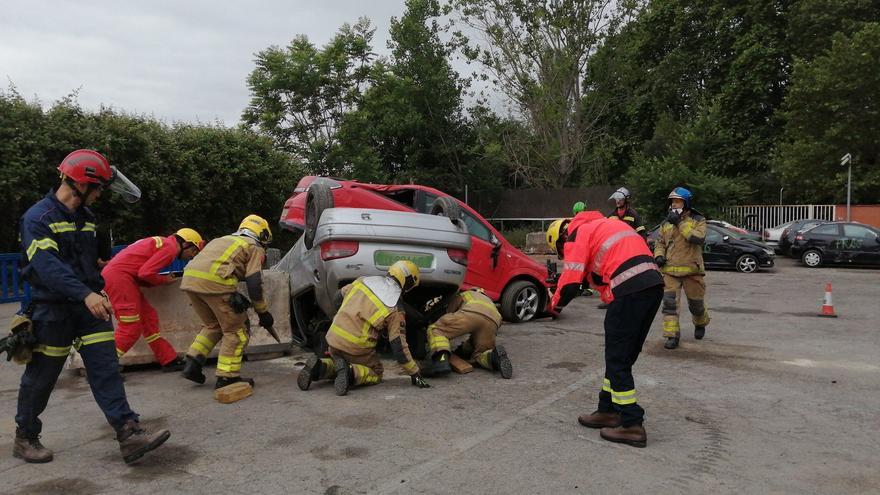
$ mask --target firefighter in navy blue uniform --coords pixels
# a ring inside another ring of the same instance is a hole
[[[610,304],[604,320],[605,340],[605,375],[596,411],[577,418],[582,425],[593,428],[601,428],[600,435],[603,439],[639,447],[646,447],[647,437],[643,424],[644,411],[637,401],[632,370],[660,304],[663,292],[663,280],[645,242],[630,228],[618,221],[605,218],[597,211],[586,211],[575,216],[563,230],[557,224],[554,230],[548,232],[547,240],[551,249],[558,250],[558,243],[564,239],[564,268],[551,302],[551,313],[555,314],[581,291],[581,286],[588,283],[598,290],[603,301]]]
[[[620,187],[607,199],[615,204],[615,208],[608,216],[609,220],[616,218],[626,223],[636,231],[643,239],[647,240],[648,233],[637,212],[630,206],[630,191],[625,187]]]
[[[116,430],[122,456],[126,463],[132,462],[163,443],[171,434],[165,429],[150,435],[139,427],[138,416],[129,406],[118,367],[113,328],[110,319],[112,308],[102,290],[104,284],[100,274],[95,218],[87,206],[92,204],[106,187],[121,193],[130,203],[138,200],[141,192],[100,154],[90,150],[77,150],[68,155],[59,166],[62,180],[60,185],[26,212],[20,220],[20,234],[23,253],[22,274],[31,285],[33,330],[37,344],[22,376],[15,419],[17,424],[13,455],[33,463],[50,462],[54,454],[39,442],[42,425],[39,416],[44,410],[72,346],[82,355],[93,396],[110,424]]]

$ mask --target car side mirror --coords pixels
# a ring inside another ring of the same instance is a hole
[[[722,239],[724,242],[728,242],[730,240],[730,236],[726,235],[722,237]]]

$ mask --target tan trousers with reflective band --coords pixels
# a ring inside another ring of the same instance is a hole
[[[244,348],[248,341],[248,333],[245,327],[247,313],[235,313],[229,305],[230,294],[202,294],[187,291],[192,307],[203,323],[201,330],[189,348],[187,355],[191,357],[208,356],[215,345],[222,340],[219,352],[216,375],[220,377],[239,377]]]
[[[372,385],[380,382],[384,371],[383,367],[377,353],[373,350],[367,354],[353,355],[330,346],[329,351],[331,356],[344,358],[352,367],[354,372],[355,385]],[[333,375],[327,378],[333,378],[338,370],[334,370]]]
[[[679,318],[681,307],[681,289],[683,289],[688,302],[688,307],[692,314],[692,320],[695,326],[707,326],[710,320],[708,310],[705,304],[705,284],[703,275],[693,275],[678,277],[664,274],[664,298],[661,304],[663,315],[663,337],[675,337],[680,335]],[[674,294],[675,303],[673,308],[669,308],[671,294]]]
[[[473,349],[470,360],[474,361],[478,355],[493,349],[496,343],[497,326],[493,321],[482,315],[464,311],[445,314],[433,324],[429,325],[427,330],[429,346],[432,354],[441,351],[450,351],[450,339],[470,333],[469,343]]]

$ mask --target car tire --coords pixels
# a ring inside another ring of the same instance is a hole
[[[804,252],[801,259],[804,264],[809,267],[814,268],[818,267],[822,265],[823,259],[822,255],[819,251],[814,249],[811,249]]]
[[[448,217],[452,222],[454,224],[458,225],[462,217],[461,208],[458,202],[454,199],[450,197],[438,197],[432,204],[430,210],[429,209],[431,215],[438,215]]]
[[[540,310],[540,306],[542,299],[539,288],[535,283],[525,280],[519,280],[512,283],[504,290],[501,300],[501,313],[504,320],[509,322],[516,323],[528,321],[532,320]]]
[[[753,273],[757,271],[759,266],[757,258],[753,255],[749,254],[744,254],[739,257],[736,261],[736,268],[738,272],[745,273]]]
[[[329,186],[322,182],[313,182],[309,187],[307,193],[305,209],[305,221],[304,244],[307,249],[312,249],[318,224],[322,213],[326,209],[335,207],[332,192]]]

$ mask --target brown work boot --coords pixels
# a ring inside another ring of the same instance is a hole
[[[612,442],[621,443],[641,448],[645,447],[647,442],[647,434],[642,424],[637,424],[627,427],[620,426],[612,428],[608,427],[600,429],[600,436],[604,439]]]
[[[621,418],[619,413],[613,412],[602,412],[597,410],[592,413],[579,416],[577,421],[583,426],[591,428],[614,428],[621,425]]]
[[[31,437],[21,436],[17,435],[14,442],[13,453],[13,457],[22,459],[28,463],[46,463],[53,460],[53,451],[44,447],[39,440],[39,435],[35,435]]]
[[[151,434],[142,429],[137,421],[133,420],[128,420],[117,432],[117,439],[119,443],[122,456],[127,465],[139,459],[146,453],[159,447],[169,438],[171,434],[169,430],[163,429]]]

